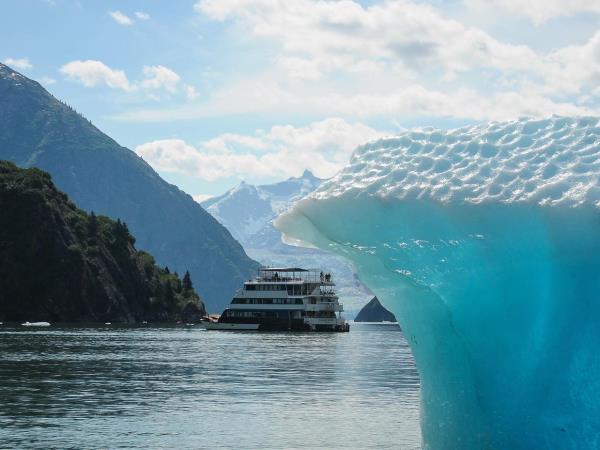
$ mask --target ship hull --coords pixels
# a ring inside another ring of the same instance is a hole
[[[235,331],[259,331],[259,324],[255,324],[249,323],[245,324],[237,323],[231,323],[209,322],[203,322],[199,325],[207,330]]]
[[[318,325],[313,328],[302,320],[257,320],[247,322],[238,320],[239,321],[205,322],[200,325],[207,330],[236,331],[281,331],[285,332],[292,331],[301,332],[306,331],[329,332],[340,332],[349,331],[349,326],[336,326]]]

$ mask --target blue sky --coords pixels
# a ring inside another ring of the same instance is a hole
[[[596,0],[414,0],[370,1],[250,0],[128,1],[21,0],[1,3],[0,60],[44,84],[51,93],[70,104],[123,145],[135,150],[165,178],[195,196],[216,195],[243,180],[262,184],[301,174],[306,167],[322,177],[331,176],[347,162],[354,146],[408,127],[428,126],[453,127],[474,122],[556,114],[598,114],[600,86],[600,2]]]

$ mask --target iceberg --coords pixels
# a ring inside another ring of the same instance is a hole
[[[366,144],[356,149],[348,165],[336,176],[276,220],[287,243],[316,246],[352,259],[361,278],[397,317],[412,348],[421,379],[421,428],[424,448],[437,450],[502,449],[600,449],[600,194],[600,120],[593,117],[554,117],[542,120],[525,119],[476,125],[453,130],[418,129]]]

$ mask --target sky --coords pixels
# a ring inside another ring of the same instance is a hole
[[[67,103],[124,146],[135,151],[166,179],[198,199],[220,194],[243,180],[253,183],[269,183],[299,175],[307,168],[320,177],[331,177],[347,163],[355,146],[411,128],[429,126],[452,128],[477,122],[560,115],[599,115],[600,105],[600,0],[391,0],[387,1],[237,0],[141,1],[7,0],[0,2],[0,61],[40,82],[54,95]]]

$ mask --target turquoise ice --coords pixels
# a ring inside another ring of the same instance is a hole
[[[346,169],[276,222],[288,241],[330,249],[353,260],[362,279],[400,321],[415,356],[422,383],[422,431],[425,448],[438,450],[503,449],[600,449],[600,126],[598,118],[553,118],[545,120],[526,120],[488,124],[448,131],[429,129],[413,131],[358,147]]]

